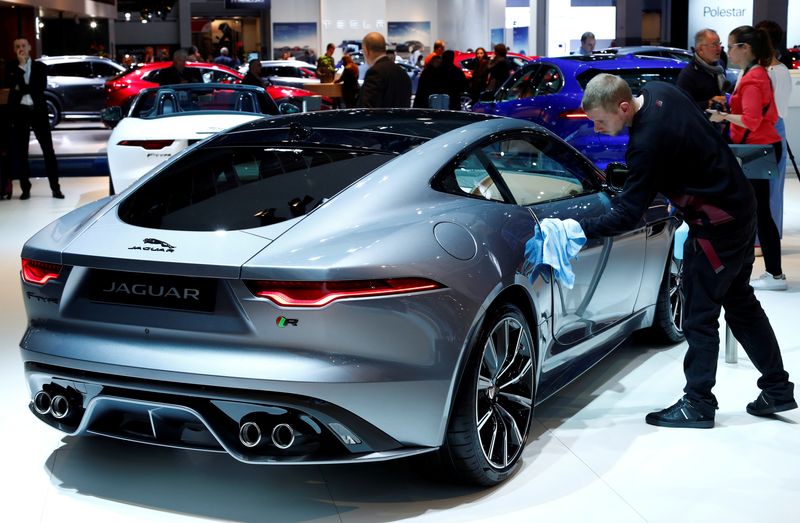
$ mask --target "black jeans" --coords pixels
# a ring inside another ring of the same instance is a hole
[[[777,340],[767,317],[749,284],[754,260],[753,245],[756,225],[754,220],[734,234],[712,238],[711,242],[724,267],[718,274],[714,271],[704,252],[691,234],[684,247],[683,288],[685,294],[684,331],[689,347],[684,360],[684,370],[687,382],[684,393],[702,409],[712,415],[718,403],[711,390],[714,386],[720,345],[718,320],[721,306],[725,308],[725,320],[761,376],[757,383],[760,388],[779,400],[793,398],[793,387],[784,368]]]
[[[51,190],[55,192],[60,190],[58,178],[58,170],[49,123],[46,112],[21,106],[14,109],[11,134],[12,138],[10,155],[12,173],[16,173],[19,177],[21,190],[24,194],[29,192],[31,188],[28,154],[30,135],[32,129],[35,136],[41,147],[44,159],[46,172]]]
[[[771,213],[770,206],[770,191],[768,179],[750,179],[755,194],[757,205],[757,225],[758,239],[763,255],[766,271],[775,276],[782,274],[780,234]],[[773,147],[778,164],[782,153],[782,144],[778,141]],[[783,176],[783,173],[778,173],[777,176]]]

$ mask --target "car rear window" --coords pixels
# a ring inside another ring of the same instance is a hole
[[[169,230],[198,231],[237,230],[261,227],[303,216],[379,166],[395,157],[391,154],[330,148],[294,146],[262,146],[240,147],[209,147],[196,150],[173,163],[133,192],[119,208],[119,217],[127,223],[143,227]]]
[[[278,114],[278,110],[273,101],[264,93],[234,88],[204,87],[181,88],[180,86],[166,86],[159,89],[153,89],[142,92],[135,102],[130,115],[137,118],[150,118],[166,114],[205,111],[245,112],[260,114]],[[164,112],[165,104],[171,104],[171,110]]]
[[[590,80],[599,74],[604,73],[610,73],[619,76],[628,83],[634,96],[638,96],[645,85],[652,81],[662,81],[675,84],[681,69],[677,68],[663,68],[660,69],[611,70],[607,71],[592,69],[581,74],[576,78],[583,90]]]

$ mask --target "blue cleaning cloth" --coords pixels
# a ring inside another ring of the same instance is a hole
[[[530,277],[533,282],[548,266],[552,267],[556,279],[563,285],[569,289],[573,289],[575,276],[571,266],[570,259],[575,258],[582,247],[586,242],[586,237],[578,222],[572,219],[561,220],[548,218],[543,220],[536,228],[534,236],[526,242],[525,251],[526,260],[534,267]]]

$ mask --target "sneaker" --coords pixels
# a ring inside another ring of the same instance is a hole
[[[685,395],[673,405],[660,411],[649,413],[646,417],[646,423],[652,425],[657,426],[679,428],[710,428],[714,427],[714,414],[706,415],[689,400]]]
[[[756,416],[768,416],[780,412],[791,410],[799,407],[793,398],[780,400],[767,395],[763,390],[757,398],[746,406],[746,409],[749,414]]]
[[[783,273],[778,276],[773,276],[770,272],[765,272],[757,278],[750,281],[750,284],[754,290],[760,290],[783,291],[788,289],[788,285],[786,280],[786,276]]]

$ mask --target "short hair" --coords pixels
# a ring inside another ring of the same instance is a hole
[[[615,111],[619,104],[624,101],[631,102],[633,99],[632,92],[629,86],[623,79],[618,76],[605,73],[600,73],[589,81],[584,91],[581,106],[584,111],[600,108],[606,111]]]
[[[588,31],[587,30],[581,37],[581,42],[582,44],[586,42],[589,38],[596,39],[594,34],[592,32]]]
[[[173,54],[173,59],[177,59],[180,58],[185,59],[189,56],[186,50],[181,48],[182,49],[177,49]]]
[[[220,50],[220,54],[223,55],[228,55],[229,53],[229,51],[227,47],[221,47]]]
[[[257,63],[260,64],[260,59],[256,58],[252,59],[248,62],[248,67],[251,68],[252,68],[253,65]]]
[[[386,53],[386,42],[384,37],[381,33],[375,32],[371,32],[364,37],[362,41],[362,47],[368,50],[373,53]]]
[[[504,43],[499,43],[494,46],[494,52],[495,56],[504,57],[508,56],[507,55],[507,48]]]
[[[694,45],[696,46],[705,38],[707,34],[713,34],[718,36],[718,33],[714,30],[710,28],[703,28],[696,33],[694,37]]]
[[[326,50],[331,50],[336,48],[336,45],[334,43],[330,43],[328,44],[327,45]]]
[[[444,40],[438,39],[434,42],[434,46],[433,49],[435,50],[440,49],[444,49],[445,47],[445,42],[443,41]]]

